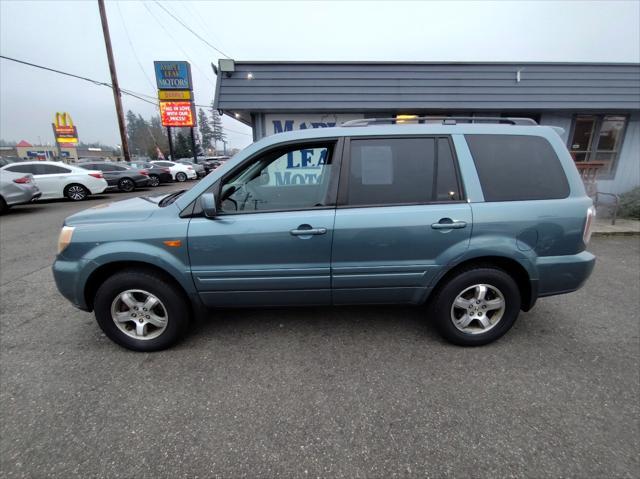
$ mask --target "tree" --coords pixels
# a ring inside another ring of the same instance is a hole
[[[211,128],[213,132],[213,137],[214,147],[217,151],[217,145],[218,141],[224,142],[226,139],[226,135],[224,132],[221,116],[218,112],[218,110],[214,108],[212,102],[211,111]]]
[[[175,159],[193,157],[191,150],[188,139],[182,132],[177,132],[176,139],[174,147],[174,151]]]
[[[198,117],[199,129],[201,140],[201,144],[204,149],[211,147],[212,142],[214,139],[214,133],[211,126],[209,119],[204,109],[200,108],[198,111]]]

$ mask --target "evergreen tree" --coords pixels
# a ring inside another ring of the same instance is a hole
[[[205,149],[211,147],[212,142],[214,139],[214,134],[208,117],[204,109],[200,108],[198,111],[198,122],[202,148]]]
[[[211,127],[213,134],[214,149],[217,150],[217,145],[218,141],[224,142],[226,139],[226,135],[224,132],[221,116],[218,112],[218,110],[214,108],[212,102],[211,111]]]
[[[193,156],[191,151],[189,139],[184,135],[181,131],[177,133],[175,142],[174,147],[174,151],[175,159],[188,158]]]

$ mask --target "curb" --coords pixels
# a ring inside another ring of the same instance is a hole
[[[592,237],[596,237],[619,236],[635,236],[640,235],[640,231],[609,231],[611,232],[605,231],[607,232],[603,231],[598,232],[594,231],[593,233],[592,231]]]

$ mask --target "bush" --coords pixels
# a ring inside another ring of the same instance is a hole
[[[620,195],[620,207],[619,212],[620,216],[633,218],[640,219],[640,187],[636,187],[636,188],[624,194]]]

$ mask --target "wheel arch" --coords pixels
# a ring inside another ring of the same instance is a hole
[[[189,295],[182,285],[171,273],[156,265],[142,261],[115,261],[104,264],[95,269],[86,280],[84,290],[84,296],[85,302],[89,311],[93,310],[95,294],[102,283],[109,277],[117,273],[127,270],[134,270],[148,272],[159,276],[171,284],[183,295],[189,306],[191,314],[193,311],[193,306]]]
[[[521,297],[521,309],[528,312],[533,306],[537,298],[537,280],[532,279],[526,268],[519,262],[515,259],[503,256],[492,255],[470,258],[453,265],[443,273],[440,277],[436,279],[429,298],[437,297],[437,290],[462,271],[467,269],[483,267],[498,268],[504,271],[512,277],[516,283],[520,291]]]

